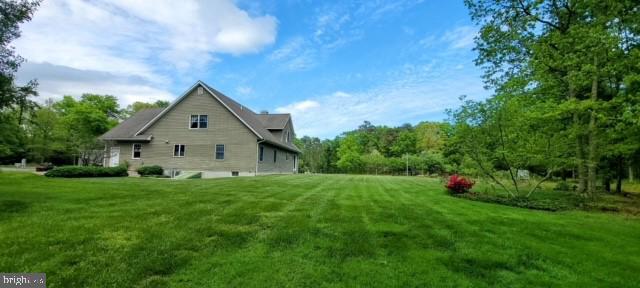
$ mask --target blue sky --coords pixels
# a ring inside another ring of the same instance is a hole
[[[14,43],[19,54],[28,59],[18,73],[19,82],[37,78],[40,83],[41,99],[81,94],[85,92],[116,95],[123,106],[135,101],[173,100],[198,80],[202,80],[252,109],[293,114],[297,134],[331,138],[344,131],[353,129],[366,120],[378,125],[398,125],[446,118],[445,109],[458,107],[460,94],[472,99],[483,99],[491,93],[483,89],[480,70],[474,66],[473,38],[478,30],[472,25],[462,1],[322,1],[152,1],[146,2],[121,0],[103,1],[57,0],[44,2],[32,21],[22,26],[23,36]]]

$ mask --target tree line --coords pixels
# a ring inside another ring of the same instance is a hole
[[[450,136],[451,125],[445,122],[422,122],[416,125],[406,124],[399,127],[375,126],[366,120],[358,129],[343,133],[334,139],[320,140],[319,138],[306,136],[296,140],[296,144],[302,151],[300,166],[302,172],[321,173],[358,173],[381,174],[411,174],[409,175],[443,173],[452,169],[448,160],[444,155],[445,144]]]

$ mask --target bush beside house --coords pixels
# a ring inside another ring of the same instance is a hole
[[[152,165],[150,166],[143,166],[137,169],[138,174],[141,176],[158,176],[163,175],[163,171],[164,172],[162,167],[157,165]]]
[[[44,174],[47,177],[77,178],[94,177],[124,177],[128,176],[127,170],[124,166],[112,167],[86,166],[62,166],[51,169]]]

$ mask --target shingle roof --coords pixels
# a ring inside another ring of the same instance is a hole
[[[147,135],[143,134],[144,131],[171,109],[200,84],[212,93],[218,99],[250,129],[262,140],[270,144],[289,150],[297,152],[302,152],[292,143],[285,142],[272,134],[268,129],[283,129],[291,116],[288,114],[270,114],[266,117],[256,113],[220,92],[204,83],[199,81],[181,97],[165,109],[149,109],[141,111],[137,113],[100,137],[102,140],[150,140],[151,135]]]
[[[156,108],[154,109],[148,109],[142,110],[138,112],[131,117],[120,123],[115,127],[106,133],[101,136],[100,135],[100,139],[107,140],[149,140],[149,135],[141,135],[135,136],[136,132],[164,110],[164,108]]]
[[[285,128],[286,124],[289,120],[291,118],[290,114],[261,114],[263,113],[255,115],[257,116],[257,117],[263,124],[266,129],[276,130],[280,130]]]

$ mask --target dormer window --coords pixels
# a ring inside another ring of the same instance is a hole
[[[190,124],[189,128],[192,129],[203,129],[208,128],[208,115],[191,115],[190,118]]]

